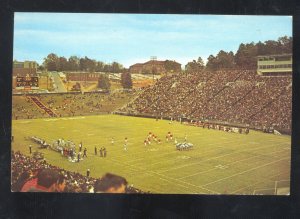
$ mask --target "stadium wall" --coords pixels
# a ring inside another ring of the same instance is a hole
[[[233,127],[240,128],[245,128],[247,127],[253,130],[263,131],[263,127],[261,126],[256,126],[245,124],[239,123],[235,123],[224,121],[206,120],[200,120],[200,121],[211,124],[218,125]],[[120,115],[137,117],[146,118],[156,118],[158,117],[157,116],[149,114],[140,114],[130,113],[118,112],[114,112],[114,114]],[[278,130],[281,134],[290,135],[291,135],[291,131],[286,129],[280,129]],[[199,121],[199,119],[187,118],[182,117],[181,120],[181,122],[190,122],[191,120],[195,121]],[[171,118],[172,117],[166,116],[161,116],[157,119],[170,120]],[[179,118],[173,118],[175,120],[179,121]]]

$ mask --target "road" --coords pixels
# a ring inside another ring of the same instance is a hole
[[[53,72],[49,73],[52,77],[54,81],[54,92],[59,92],[57,93],[63,92],[67,92],[67,90],[63,83],[63,82],[60,77],[59,75],[60,74],[56,72]]]

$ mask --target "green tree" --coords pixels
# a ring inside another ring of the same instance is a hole
[[[104,64],[103,68],[103,72],[111,72],[111,65],[109,64]]]
[[[265,45],[267,52],[267,54],[279,54],[283,52],[281,52],[280,43],[278,41],[272,40],[267,40],[266,42],[265,40]]]
[[[60,71],[66,71],[68,68],[68,60],[64,57],[59,57],[57,61],[57,70]]]
[[[92,59],[90,59],[86,57],[87,67],[87,71],[91,72],[95,72],[96,66],[96,61]]]
[[[215,70],[222,69],[231,68],[235,67],[234,55],[232,51],[228,52],[221,50],[217,55],[215,58],[213,55],[211,55],[208,57],[208,61],[206,67],[211,70]]]
[[[200,57],[199,56],[197,61],[195,60],[191,61],[193,62],[188,62],[185,66],[185,70],[187,73],[198,72],[204,69],[205,66],[204,63],[203,59]]]
[[[218,67],[219,69],[232,68],[233,68],[235,64],[234,60],[234,56],[233,52],[229,51],[231,52],[226,52],[222,50],[218,53],[217,57],[217,61]]]
[[[52,53],[51,53],[45,58],[44,59],[43,65],[47,68],[46,69],[49,71],[57,71],[58,69],[58,56],[56,54]]]
[[[283,36],[283,37],[278,38],[278,42],[280,47],[280,49],[282,52],[283,53],[292,53],[293,47],[293,42],[292,37]]]
[[[197,62],[200,67],[203,68],[205,67],[203,59],[200,57],[199,56]]]
[[[104,68],[104,63],[100,61],[99,61],[97,62],[96,63],[96,69],[94,69],[98,72],[102,72]]]
[[[121,83],[123,88],[126,89],[131,89],[132,87],[132,81],[131,74],[129,72],[125,72],[121,74]]]
[[[71,71],[78,71],[79,69],[80,59],[76,56],[70,56],[68,60],[68,70]]]
[[[267,55],[267,53],[266,49],[265,44],[260,41],[256,44],[257,50],[257,55]]]
[[[287,53],[292,53],[292,37],[282,36],[284,37],[279,37],[277,41],[273,40],[268,40],[264,42],[263,43],[259,41],[258,43],[240,44],[239,48],[236,53],[235,56],[235,61],[237,66],[240,67],[252,68],[256,68],[257,60],[257,56],[262,55],[269,55]]]
[[[258,54],[258,51],[260,51],[263,53],[268,53],[265,49],[265,47],[260,43],[258,48],[258,45],[253,43],[247,44],[240,44],[239,48],[236,54],[235,55],[235,61],[238,67],[247,68],[255,68],[256,66],[257,61],[256,58]]]
[[[123,68],[124,67],[120,64],[116,62],[113,62],[111,65],[111,70],[113,73],[117,73],[121,72],[121,71]]]
[[[217,58],[215,56],[211,55],[206,59],[208,60],[206,66],[207,69],[212,70],[216,70],[218,68],[217,63]]]
[[[79,63],[79,69],[82,71],[87,71],[88,67],[87,58],[86,60],[87,57],[83,58],[80,58]]]
[[[96,68],[96,61],[88,58],[86,55],[85,57],[80,59],[79,62],[80,70],[83,71],[94,72]]]
[[[98,80],[98,88],[105,90],[110,90],[111,85],[110,82],[109,77],[103,74],[101,74]]]
[[[74,84],[71,90],[72,91],[81,91],[81,84],[78,82],[76,82],[75,86]]]
[[[42,65],[38,65],[38,66],[37,70],[42,71],[46,70],[44,69],[46,68]]]

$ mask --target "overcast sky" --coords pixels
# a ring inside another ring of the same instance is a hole
[[[175,60],[184,66],[188,62],[201,56],[205,60],[210,55],[216,55],[220,50],[236,52],[240,43],[246,43],[270,40],[276,40],[283,35],[292,36],[292,16],[252,16],[188,15],[165,15],[133,14],[91,14],[69,13],[15,13],[14,34],[14,59],[19,61],[34,60],[41,64],[46,56],[51,52],[67,58],[72,55],[76,55],[80,57],[87,57],[108,63],[116,61],[127,67],[138,62],[144,62],[149,60],[151,56],[156,56],[158,60]]]

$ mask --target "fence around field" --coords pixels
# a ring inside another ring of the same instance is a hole
[[[248,127],[250,129],[254,130],[263,131],[263,127],[261,126],[255,126],[246,124],[230,122],[226,121],[220,121],[205,119],[201,120],[200,118],[200,121],[211,124],[215,125],[219,125],[233,127],[240,128],[244,128]],[[117,111],[113,114],[128,116],[138,117],[149,118],[153,118],[167,120],[171,120],[171,117],[167,116],[159,116],[151,114],[141,113],[131,113],[125,112]],[[174,120],[184,122],[190,122],[191,120],[195,121],[199,121],[199,119],[183,117],[176,117],[172,119]],[[291,135],[291,131],[283,129],[281,129],[277,131],[281,132],[280,133],[288,135]]]
[[[224,121],[220,121],[203,118],[202,119],[196,118],[190,118],[177,116],[172,119],[183,122],[190,122],[191,120],[195,121],[199,121],[199,120],[209,124],[227,126],[239,128],[243,128],[247,127],[254,130],[262,131],[264,127],[260,126],[257,126],[244,124],[240,123]],[[167,120],[170,120],[171,118],[170,116],[158,115],[142,113],[128,112],[123,112],[119,110],[117,110],[112,113],[115,114],[127,116],[141,117],[148,118],[155,118]],[[51,95],[79,95],[83,93],[79,91],[72,91],[74,92],[56,93],[37,93],[27,94],[30,96]],[[84,92],[84,94],[110,94],[110,92],[108,91],[93,91],[89,92]],[[291,135],[291,131],[286,129],[279,129],[278,131],[282,134]],[[24,96],[24,94],[13,94],[13,96]],[[132,92],[132,90],[129,90],[123,89],[123,92]]]

